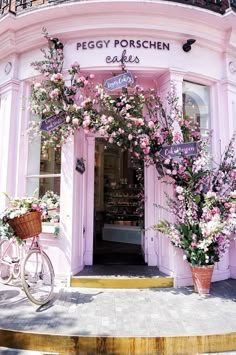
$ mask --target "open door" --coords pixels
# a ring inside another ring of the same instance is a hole
[[[116,144],[110,144],[101,138],[96,138],[95,143],[94,192],[94,232],[93,255],[93,264],[144,264],[142,248],[143,242],[141,236],[142,232],[144,215],[143,168],[128,151],[121,150]]]

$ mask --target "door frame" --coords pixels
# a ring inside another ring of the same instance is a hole
[[[85,139],[86,149],[86,179],[84,209],[84,231],[84,265],[93,265],[94,228],[94,176],[95,154],[95,138],[102,138],[98,135],[87,135]],[[145,228],[155,223],[155,218],[156,214],[154,205],[156,200],[156,193],[155,184],[157,184],[157,174],[154,166],[147,167],[144,167],[144,191],[145,201],[144,216]],[[158,255],[157,251],[158,247],[158,243],[155,236],[155,232],[152,230],[142,232],[141,245],[145,261],[148,266],[158,266]]]

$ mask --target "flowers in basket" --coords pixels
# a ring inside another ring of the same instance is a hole
[[[236,231],[236,163],[233,144],[234,144],[234,137],[230,143],[225,152],[221,162],[217,168],[209,169],[209,160],[206,159],[206,151],[200,149],[198,156],[194,159],[188,160],[188,164],[183,167],[182,175],[172,179],[174,184],[174,191],[173,196],[166,194],[167,199],[168,211],[176,218],[171,222],[165,219],[153,226],[154,229],[166,235],[171,241],[174,246],[184,250],[184,257],[193,266],[200,266],[213,265],[220,260],[221,256],[227,251]]]
[[[36,233],[39,234],[42,230],[42,222],[46,221],[50,221],[59,222],[60,219],[59,214],[59,196],[51,191],[47,191],[44,196],[40,198],[33,196],[27,196],[11,198],[6,193],[5,195],[8,199],[8,207],[1,213],[0,220],[0,237],[4,236],[8,238],[18,237],[25,239],[27,235],[32,236]],[[49,210],[54,209],[50,216],[44,212]],[[30,227],[37,228],[29,232]],[[58,234],[59,230],[57,227],[58,230],[56,234]]]
[[[40,200],[34,196],[26,197],[27,196],[21,197],[12,198],[5,194],[9,201],[9,206],[5,209],[1,215],[0,220],[0,236],[5,236],[9,238],[16,237],[23,239],[27,238],[40,233],[42,228],[41,227],[41,211]]]

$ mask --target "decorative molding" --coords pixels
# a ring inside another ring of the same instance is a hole
[[[0,91],[1,95],[2,95],[10,91],[17,91],[19,90],[20,82],[21,81],[14,79],[10,79],[12,80],[9,80],[1,84],[0,85]]]
[[[229,71],[233,74],[235,74],[236,72],[236,62],[230,61],[229,64]]]
[[[4,70],[5,74],[7,75],[11,72],[12,68],[12,64],[10,61],[6,63]]]

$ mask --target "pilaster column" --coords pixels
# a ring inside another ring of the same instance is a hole
[[[84,204],[85,208],[85,243],[84,264],[87,265],[93,265],[93,249],[94,227],[94,170],[95,148],[95,138],[89,136],[86,138],[87,144],[87,148],[86,165],[87,169],[86,176],[86,203]]]
[[[153,225],[158,221],[155,219],[156,215],[155,211],[156,207],[154,206],[155,202],[155,192],[156,186],[157,172],[154,166],[149,166],[148,168],[144,168],[145,193],[145,228],[148,228]],[[150,266],[158,266],[158,251],[159,253],[158,245],[158,241],[156,237],[156,233],[153,229],[148,229],[145,233],[144,238],[144,242],[142,246],[144,249],[145,258],[145,262]]]
[[[19,138],[18,134],[19,128],[19,111],[21,108],[19,104],[19,92],[20,82],[17,80],[11,80],[6,82],[0,86],[0,97],[1,101],[0,110],[0,130],[1,134],[0,147],[0,159],[1,163],[0,178],[0,192],[4,191],[10,195],[14,197],[16,189],[16,177],[17,157]],[[0,211],[5,207],[5,202],[4,198],[0,198]]]

